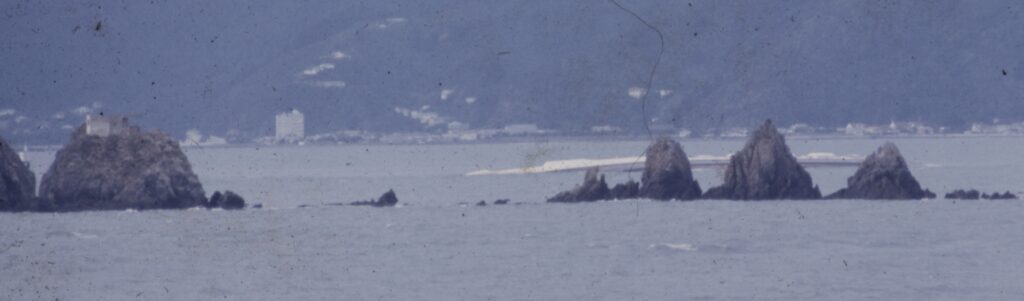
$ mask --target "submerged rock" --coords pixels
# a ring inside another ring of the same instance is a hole
[[[644,172],[642,178],[642,187],[639,195],[648,198],[658,200],[668,200],[672,199],[683,200],[691,200],[701,197],[701,189],[698,183],[694,180],[688,158],[679,143],[667,137],[660,137],[646,149],[646,159]]]
[[[1017,195],[1014,194],[1008,191],[1007,191],[1003,193],[996,192],[990,195],[986,194],[983,194],[982,197],[986,199],[994,200],[1013,199],[1018,199]]]
[[[847,179],[848,186],[828,196],[828,198],[861,199],[888,199],[892,200],[903,199],[921,199],[935,196],[931,192],[923,190],[911,173],[904,159],[895,145],[891,143],[885,143],[875,152],[867,157],[853,176]]]
[[[1004,193],[995,192],[991,194],[985,193],[980,193],[977,189],[972,189],[966,190],[958,189],[944,195],[946,199],[976,200],[982,199],[993,200],[1018,199],[1018,196],[1008,191]]]
[[[30,210],[35,198],[35,176],[28,167],[21,159],[17,153],[12,150],[4,139],[0,136],[0,211],[13,211]]]
[[[571,203],[582,202],[590,202],[602,200],[609,200],[611,195],[608,187],[603,175],[598,177],[599,169],[595,167],[587,170],[585,174],[583,185],[578,185],[571,190],[560,193],[553,197],[548,199],[547,202]]]
[[[211,196],[209,201],[207,205],[208,208],[220,208],[230,210],[244,209],[246,204],[244,199],[240,196],[231,191],[226,191],[222,194],[221,192],[217,191]]]
[[[632,199],[640,197],[640,184],[634,181],[630,180],[625,183],[615,185],[611,190],[610,195],[612,199],[620,200],[625,199]]]
[[[393,190],[389,190],[383,194],[376,200],[372,199],[368,201],[359,201],[351,203],[350,205],[357,206],[387,207],[394,207],[398,202],[398,198]]]
[[[125,119],[115,127],[100,128],[106,131],[94,131],[83,125],[74,132],[69,143],[57,152],[56,159],[42,178],[40,197],[48,202],[43,210],[65,211],[143,209],[176,209],[200,206],[206,203],[205,193],[187,158],[173,139],[160,132],[142,132],[136,127],[127,127]]]
[[[813,185],[811,177],[797,161],[790,151],[783,136],[777,131],[771,120],[766,120],[762,126],[752,133],[749,140],[741,151],[733,155],[725,173],[724,183],[720,186],[710,189],[704,194],[704,198],[719,199],[752,200],[795,199],[820,199],[821,195],[817,186]]]
[[[952,192],[945,194],[945,199],[953,199],[972,200],[976,200],[980,199],[980,192],[974,189],[966,190],[957,189]]]
[[[498,199],[494,201],[495,206],[496,205],[504,205],[509,203],[510,201],[510,199]]]

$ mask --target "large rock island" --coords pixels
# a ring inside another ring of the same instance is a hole
[[[17,154],[12,150],[4,139],[0,136],[0,211],[15,211],[28,210],[34,201],[35,197],[35,176]]]
[[[701,189],[699,185],[693,178],[691,167],[688,158],[679,143],[667,137],[660,137],[646,149],[645,169],[642,177],[641,196],[657,200],[691,200],[701,197]]]
[[[897,147],[891,143],[885,143],[874,153],[868,156],[853,176],[848,179],[848,186],[828,196],[828,198],[853,199],[888,199],[892,200],[903,199],[911,199],[934,198],[935,194],[923,189],[911,173],[905,161]]]
[[[732,156],[726,171],[723,185],[710,189],[705,193],[704,198],[713,199],[758,200],[787,199],[821,199],[821,194],[818,188],[813,185],[811,177],[797,161],[786,144],[784,138],[777,130],[771,120],[766,120],[762,126],[753,132],[745,146],[741,151]]]
[[[41,204],[35,209],[46,211],[116,210],[125,209],[180,209],[206,205],[205,193],[187,158],[174,140],[161,132],[142,132],[136,127],[129,127],[125,117],[100,117],[91,118],[74,132],[69,143],[59,150],[52,165],[42,178],[40,189]]]

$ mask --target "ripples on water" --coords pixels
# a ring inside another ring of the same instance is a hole
[[[495,300],[669,300],[690,299],[713,300],[868,300],[1014,300],[1023,295],[1024,239],[1019,235],[1024,201],[908,201],[733,202],[725,201],[670,202],[624,201],[574,205],[542,203],[544,198],[580,182],[581,172],[469,178],[461,175],[472,170],[521,167],[531,161],[630,156],[645,148],[646,141],[403,146],[366,146],[193,149],[186,150],[207,191],[231,189],[271,209],[234,212],[201,210],[46,214],[0,214],[0,299],[278,300],[282,299]],[[1024,143],[1018,138],[981,138],[973,139],[896,139],[919,181],[937,193],[972,186],[986,191],[1022,189],[1016,173],[1024,169]],[[881,144],[882,140],[789,140],[794,153],[822,152],[867,154]],[[374,208],[322,205],[374,197],[394,187],[404,208]],[[689,155],[724,155],[741,147],[743,141],[683,141]],[[826,194],[838,189],[855,168],[815,168],[808,170]],[[718,168],[697,169],[696,177],[705,189],[720,183]],[[480,207],[459,204],[510,197],[517,204]],[[45,169],[47,153],[30,154],[37,171]],[[608,175],[611,183],[640,175],[614,171]]]

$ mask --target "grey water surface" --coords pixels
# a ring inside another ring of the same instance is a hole
[[[185,150],[207,191],[232,189],[267,209],[238,211],[175,210],[86,212],[54,214],[0,213],[0,300],[632,300],[1019,300],[1024,294],[1024,239],[1021,235],[1024,201],[874,201],[852,200],[746,202],[704,200],[691,202],[621,201],[584,204],[545,204],[543,199],[582,181],[582,172],[502,176],[464,176],[469,171],[539,165],[550,160],[636,156],[649,142],[639,141],[577,141],[428,145],[370,145],[267,147],[193,148]],[[1024,168],[1024,139],[1017,137],[951,138],[894,138],[921,184],[940,194],[956,188],[972,187],[985,191],[1024,190],[1019,174]],[[868,154],[885,141],[878,139],[788,139],[794,153]],[[688,155],[725,155],[742,147],[742,140],[683,140]],[[855,167],[820,167],[808,169],[825,194],[839,189]],[[324,205],[374,197],[393,187],[403,207],[375,208]],[[721,169],[707,166],[694,171],[704,190],[720,183]],[[29,153],[35,172],[44,171],[53,152]],[[477,207],[462,204],[510,197],[513,205]],[[609,171],[609,183],[639,178],[639,172]]]

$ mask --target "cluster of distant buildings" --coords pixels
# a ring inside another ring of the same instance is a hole
[[[377,133],[357,130],[346,130],[309,136],[305,135],[304,116],[299,110],[292,109],[275,115],[275,136],[260,138],[257,142],[267,144],[297,144],[376,143],[425,143],[468,142],[511,137],[539,136],[568,134],[540,128],[535,124],[513,124],[498,128],[474,129],[465,124],[458,122],[448,122],[446,132]],[[850,123],[840,128],[816,127],[803,123],[799,123],[780,128],[780,132],[789,135],[866,137],[887,136],[965,135],[1024,135],[1024,122],[1008,124],[989,124],[975,123],[966,131],[954,131],[947,127],[934,127],[918,122],[894,122],[884,125],[874,125],[863,123]],[[705,133],[699,138],[743,138],[748,136],[748,129],[735,127]],[[590,132],[576,133],[567,133],[573,135],[626,135],[622,128],[609,125],[591,126]],[[651,128],[660,135],[673,135],[682,138],[696,138],[692,130],[674,128],[662,125]]]
[[[181,145],[190,146],[203,146],[253,142],[260,144],[332,144],[355,143],[426,143],[467,142],[514,137],[557,135],[627,135],[622,128],[610,125],[592,126],[589,132],[577,133],[561,133],[540,128],[535,124],[511,124],[501,128],[473,129],[467,125],[459,122],[449,122],[445,132],[378,133],[359,130],[347,130],[311,135],[306,135],[305,122],[305,115],[297,109],[291,109],[275,115],[275,127],[273,136],[262,137],[247,141],[230,140],[216,136],[204,136],[197,130],[188,131]],[[990,124],[978,123],[972,124],[969,129],[954,131],[946,127],[934,127],[916,122],[892,122],[887,125],[871,125],[863,123],[850,123],[843,127],[836,128],[816,127],[801,123],[779,128],[781,132],[788,135],[841,136],[856,137],[899,136],[953,135],[1024,135],[1024,122],[1000,124],[994,122]],[[85,128],[87,134],[106,137],[126,133],[129,129],[128,118],[122,115],[111,114],[86,115]],[[702,138],[741,138],[749,135],[746,128],[726,128],[698,136]],[[662,127],[652,128],[660,135],[673,135],[682,138],[696,138],[691,130]]]

